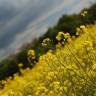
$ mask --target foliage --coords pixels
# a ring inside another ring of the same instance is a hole
[[[25,57],[27,57],[27,53],[29,49],[34,49],[36,54],[36,61],[38,61],[39,57],[44,54],[49,50],[51,50],[49,49],[55,50],[55,48],[59,46],[58,41],[56,38],[56,37],[58,33],[58,32],[69,33],[71,34],[69,35],[71,35],[73,39],[77,37],[81,34],[81,30],[78,29],[79,26],[82,25],[91,24],[89,23],[93,24],[95,22],[96,18],[96,13],[95,15],[96,9],[96,4],[94,4],[91,8],[88,9],[84,9],[84,10],[80,12],[80,14],[67,15],[63,15],[59,20],[57,24],[53,27],[52,28],[50,27],[46,33],[39,38],[38,39],[34,39],[30,44],[25,44],[16,55],[13,56],[15,57],[9,57],[9,58],[4,60],[0,62],[0,66],[3,66],[0,69],[0,79],[4,79],[10,75],[12,75],[17,72],[19,72],[18,65],[20,63],[24,64],[23,65],[23,68],[26,68],[30,66],[30,64],[27,58]],[[46,38],[50,38],[51,41],[50,42],[46,48],[41,44],[43,40],[46,40]],[[69,38],[64,41],[66,41],[70,42],[72,40]],[[6,70],[8,70],[8,74],[7,72]],[[79,30],[78,32],[75,31]],[[34,61],[33,64],[35,65]],[[64,43],[63,41],[62,43]],[[56,44],[57,44],[58,44],[57,46]],[[8,63],[7,61],[8,59]],[[4,71],[4,75],[3,73]],[[63,45],[64,47],[64,44]],[[11,69],[13,70],[10,70]]]
[[[71,38],[71,42],[66,42],[66,44],[64,47],[62,46],[58,48],[56,48],[56,50],[53,54],[53,52],[51,49],[45,54],[41,56],[40,55],[39,61],[32,70],[28,68],[24,70],[21,68],[20,70],[22,74],[22,76],[18,76],[18,74],[15,74],[14,76],[14,80],[12,80],[9,78],[7,78],[6,82],[2,81],[1,82],[1,83],[5,83],[5,85],[4,89],[0,92],[0,96],[96,96],[96,37],[96,24],[94,25],[90,24],[92,25],[85,25],[87,26],[82,25],[78,28],[77,32],[81,32],[79,37],[76,39],[74,40],[71,35],[70,38]],[[62,43],[59,40],[57,45]],[[32,51],[32,55],[34,51],[30,50],[29,49],[29,53]],[[61,34],[60,32],[58,35]]]

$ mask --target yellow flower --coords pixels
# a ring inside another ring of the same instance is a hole
[[[64,85],[68,85],[69,81],[67,80],[65,80],[64,83]]]
[[[26,96],[33,96],[30,94],[28,95]]]
[[[85,11],[83,12],[86,14],[89,12]]]
[[[59,32],[58,35],[64,35],[64,32]]]
[[[18,65],[20,68],[24,66],[22,65],[24,64],[20,63]]]
[[[86,28],[85,25],[81,25],[80,27],[81,29],[85,29]]]
[[[14,96],[15,93],[14,93],[12,89],[9,94],[9,96]]]
[[[60,82],[58,81],[54,81],[53,83],[54,89],[59,89],[60,87]]]
[[[85,11],[82,12],[81,15],[82,16],[84,17],[85,16],[89,13],[85,10]]]
[[[90,41],[85,41],[83,44],[83,46],[87,48],[88,50],[88,48],[92,48],[93,46],[92,42]]]
[[[70,37],[70,34],[69,33],[59,32],[56,38],[58,41],[62,40],[62,38],[65,42],[65,38],[66,39]]]
[[[39,86],[41,87],[37,87],[37,90],[36,95],[41,95],[39,94],[45,93],[49,90],[45,88],[47,87],[43,86]]]
[[[29,50],[27,55],[29,56],[32,55],[30,56],[35,56],[35,51],[31,49]]]
[[[68,41],[66,42],[71,43],[72,40],[71,37],[66,40]]]
[[[76,32],[76,36],[80,35],[79,34],[79,32]]]
[[[96,64],[93,64],[92,68],[95,72],[96,70]]]
[[[77,38],[74,36],[72,36],[72,40],[75,40]]]
[[[59,88],[60,92],[62,92],[64,88],[62,87]]]
[[[35,51],[31,49],[30,49],[27,54],[28,60],[30,62],[34,60],[35,60],[36,56],[35,58]]]
[[[80,28],[76,28],[76,35],[78,36],[83,32]],[[81,25],[81,27],[82,27],[82,26]]]
[[[84,13],[80,13],[82,14],[80,15],[84,17],[86,15]]]
[[[63,39],[64,41],[64,32],[59,32],[57,36],[56,37],[57,40],[59,41]]]
[[[62,47],[61,43],[59,43],[56,45],[56,49],[61,49]]]
[[[0,81],[3,83],[1,84],[5,84],[8,83],[4,80]]]
[[[64,36],[65,40],[66,39],[70,37],[70,34],[69,33],[65,33]]]
[[[42,46],[45,47],[50,46],[51,42],[50,38],[47,38],[42,41]]]
[[[49,72],[48,75],[49,77],[53,77],[55,75],[54,72]]]
[[[49,96],[54,96],[53,93],[54,95],[54,91],[51,90],[48,95]]]
[[[68,88],[64,86],[64,91],[67,92]]]

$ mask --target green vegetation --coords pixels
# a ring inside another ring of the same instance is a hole
[[[93,24],[95,22],[96,18],[96,13],[95,15],[96,9],[96,4],[94,5],[90,8],[88,9],[84,9],[80,14],[76,15],[77,14],[71,15],[64,15],[60,18],[58,22],[53,28],[49,28],[47,32],[44,35],[37,39],[33,40],[34,41],[29,44],[26,44],[26,46],[23,46],[18,54],[16,54],[13,56],[0,62],[0,80],[5,79],[7,78],[5,77],[11,76],[9,75],[13,76],[13,74],[18,72],[19,74],[20,72],[20,68],[19,70],[18,64],[20,63],[24,64],[23,65],[24,70],[27,66],[28,67],[32,68],[35,63],[31,64],[30,63],[27,58],[27,53],[29,49],[34,49],[36,53],[36,62],[37,62],[40,56],[44,54],[49,50],[50,50],[50,48],[53,50],[57,49],[56,48],[56,44],[58,43],[58,39],[57,41],[56,37],[59,31],[66,33],[66,32],[71,34],[70,35],[74,38],[75,37],[73,36],[78,37],[76,34],[76,27],[77,29],[80,25]],[[44,48],[45,47],[41,45],[43,44],[41,44],[44,39],[47,39],[45,38],[50,38],[51,42],[49,45],[51,45]]]
[[[24,70],[22,68],[22,64],[19,64],[21,75],[22,76],[18,76],[18,74],[14,74],[14,78],[12,81],[12,77],[7,78],[6,81],[1,81],[2,84],[6,84],[5,85],[4,89],[0,91],[0,96],[96,96],[96,24],[92,24],[88,25],[85,25],[87,26],[82,25],[76,30],[79,35],[81,35],[79,37],[75,39],[68,33],[59,32],[55,38],[57,39],[58,44],[56,44],[56,49],[54,53],[53,50],[50,49],[47,53],[39,57],[39,60],[35,67],[31,69],[28,68]],[[29,59],[28,58],[29,61],[35,58],[35,54],[36,55],[34,50],[29,50],[27,54]],[[45,47],[48,45],[51,39],[45,39],[44,41],[48,40],[47,41],[45,44],[43,41]],[[63,48],[62,43],[63,41],[63,44],[66,43]],[[62,35],[64,38],[62,40]]]

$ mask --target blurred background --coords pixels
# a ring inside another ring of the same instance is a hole
[[[19,49],[22,45],[32,41],[35,38],[39,36],[40,36],[46,32],[49,27],[54,25],[63,14],[68,14],[79,13],[82,9],[90,7],[91,5],[95,3],[95,0],[0,0],[0,60],[14,53],[19,51]]]

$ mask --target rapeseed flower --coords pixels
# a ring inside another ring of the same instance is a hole
[[[94,72],[95,70],[96,72],[96,64],[93,64],[92,68]]]
[[[50,38],[47,38],[42,41],[42,46],[45,47],[49,47],[51,43],[51,42]]]
[[[86,10],[82,12],[81,15],[81,16],[85,17],[88,13]]]
[[[31,49],[30,49],[27,54],[28,61],[31,62],[35,60],[36,58],[35,51]]]
[[[57,36],[56,37],[57,40],[59,41],[64,40],[65,41],[64,35],[65,36],[64,32],[59,32]]]
[[[20,63],[18,64],[19,68],[23,67],[23,65],[24,64]]]

